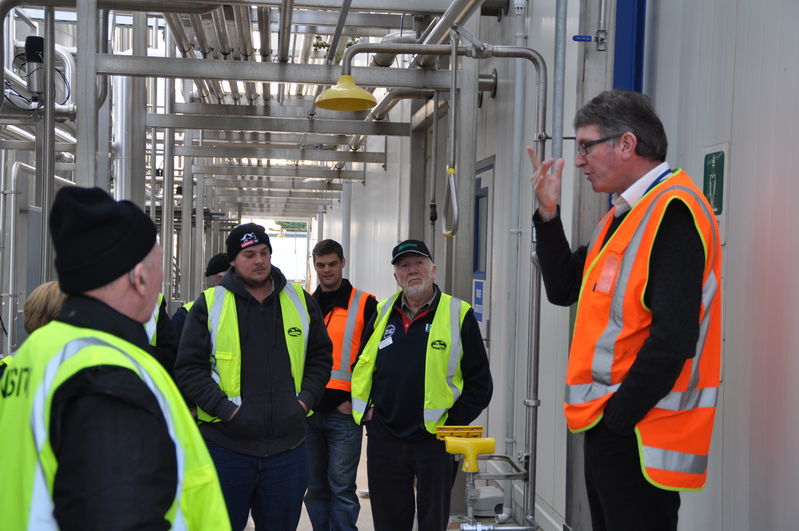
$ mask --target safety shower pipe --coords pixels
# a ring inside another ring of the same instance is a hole
[[[290,31],[293,12],[294,0],[281,0],[278,39],[278,60],[282,63],[287,63],[289,59],[289,53],[288,55],[291,34]]]
[[[461,24],[469,18],[480,7],[484,0],[454,0],[440,18],[436,24],[426,35],[421,43],[426,45],[435,44],[443,44],[447,42],[451,29],[453,25]],[[434,57],[430,56],[418,56],[413,61],[420,66],[428,66],[432,65],[434,61]]]
[[[533,228],[531,261],[532,273],[529,302],[530,321],[532,325],[528,330],[528,343],[530,351],[528,358],[526,398],[524,402],[527,409],[526,421],[527,433],[526,447],[529,454],[528,479],[525,485],[525,515],[534,522],[535,506],[535,491],[537,475],[536,455],[537,451],[537,421],[540,402],[539,397],[541,294],[541,271],[535,247],[538,241]],[[552,158],[562,158],[563,146],[563,122],[565,102],[565,60],[567,4],[566,0],[556,0],[555,45],[553,92]],[[543,143],[538,154],[539,160],[544,160]],[[534,212],[537,205],[533,204]]]
[[[426,99],[432,96],[435,91],[428,89],[397,88],[389,90],[384,96],[370,111],[364,119],[365,122],[380,121],[384,120],[388,114],[396,105],[400,101],[406,99]],[[368,136],[364,135],[353,135],[348,143],[350,150],[355,151],[359,149],[363,144]],[[343,163],[340,168],[337,163],[336,168],[339,169],[343,168]]]
[[[515,62],[514,83],[514,106],[512,157],[512,190],[510,239],[511,251],[506,280],[507,284],[506,295],[509,308],[513,315],[507,333],[507,373],[508,397],[515,397],[516,392],[518,324],[517,320],[520,313],[516,310],[518,303],[518,283],[521,230],[520,212],[522,199],[521,192],[523,178],[522,167],[522,160],[524,152],[523,123],[526,90],[524,61],[518,58]],[[507,400],[505,414],[505,455],[515,457],[515,400]],[[527,43],[526,20],[526,10],[527,0],[514,0],[515,44],[523,48]],[[513,503],[513,483],[509,481],[504,491],[503,511],[496,516],[496,522],[501,523],[508,521],[512,515]]]
[[[430,55],[445,55],[450,54],[454,57],[465,55],[479,59],[491,57],[521,58],[526,59],[532,63],[536,71],[537,79],[536,119],[534,124],[535,136],[533,142],[539,157],[543,157],[546,134],[544,130],[546,123],[547,69],[543,57],[536,51],[527,47],[495,45],[480,43],[471,47],[457,46],[392,43],[359,43],[347,48],[342,58],[341,69],[341,75],[351,75],[352,59],[357,53],[373,53],[382,52],[402,54],[415,53]]]
[[[450,35],[451,47],[450,68],[451,74],[451,84],[449,98],[448,118],[449,123],[447,157],[447,176],[442,216],[444,228],[442,232],[443,236],[451,238],[456,235],[459,222],[459,208],[457,194],[456,158],[457,96],[458,92],[457,79],[457,49],[460,36],[457,32],[451,31]],[[452,212],[452,224],[447,228],[447,212],[450,205]]]
[[[597,25],[597,30],[594,37],[597,51],[607,51],[607,0],[600,0],[599,13],[599,19]]]
[[[328,52],[326,57],[325,64],[332,65],[338,48],[340,39],[343,32],[344,26],[351,4],[351,0],[342,0],[342,4],[332,38],[328,48]],[[325,89],[325,85],[317,85],[315,97],[312,101],[308,114],[311,119],[315,114],[316,108],[316,99],[321,93]]]

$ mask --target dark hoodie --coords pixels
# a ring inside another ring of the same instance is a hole
[[[201,433],[208,442],[246,455],[265,456],[277,454],[295,447],[305,440],[305,412],[298,400],[313,408],[320,398],[329,379],[332,362],[332,344],[328,336],[319,307],[311,296],[305,292],[305,300],[311,317],[301,392],[296,394],[290,370],[290,361],[285,339],[278,294],[286,285],[286,279],[279,269],[272,265],[273,292],[261,303],[251,296],[231,267],[219,284],[235,294],[241,349],[241,408],[233,419],[229,420],[236,408],[211,377],[211,341],[207,318],[207,307],[203,294],[197,298],[186,319],[181,338],[175,369],[176,382],[187,399],[211,415],[221,418],[222,422],[200,424]]]

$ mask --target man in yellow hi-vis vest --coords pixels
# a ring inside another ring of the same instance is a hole
[[[49,220],[60,287],[68,296],[58,317],[32,333],[20,348],[0,382],[0,483],[3,487],[0,505],[3,530],[193,529],[202,530],[230,529],[225,504],[212,460],[174,382],[151,354],[143,325],[153,310],[162,283],[161,254],[152,220],[130,201],[115,201],[100,188],[65,187],[57,193]]]
[[[317,302],[299,286],[288,283],[279,269],[271,265],[271,244],[263,226],[248,222],[233,229],[225,242],[231,267],[216,287],[208,289],[194,301],[184,324],[176,367],[177,382],[188,400],[196,406],[201,430],[218,470],[233,529],[242,530],[251,510],[257,529],[291,530],[297,527],[308,479],[308,457],[305,441],[305,419],[322,395],[332,367],[332,347]]]
[[[612,194],[613,206],[597,225],[589,244],[572,252],[562,227],[558,206],[564,160],[540,162],[530,149],[537,206],[534,220],[537,236],[537,249],[549,301],[561,305],[578,304],[567,371],[565,410],[568,427],[574,432],[585,432],[585,477],[593,530],[621,530],[676,531],[681,491],[697,490],[704,486],[720,377],[721,351],[721,245],[715,216],[702,192],[684,171],[671,168],[665,161],[668,144],[664,128],[647,96],[636,92],[614,90],[600,93],[576,113],[576,166],[583,171],[596,193]]]
[[[493,388],[489,365],[481,334],[473,311],[467,303],[442,292],[435,284],[436,268],[427,246],[420,240],[406,240],[393,248],[394,276],[402,291],[379,303],[377,314],[367,326],[362,350],[352,373],[351,388],[353,416],[357,423],[365,425],[367,432],[367,467],[370,501],[376,531],[411,531],[415,511],[418,517],[418,529],[436,531],[447,529],[454,466],[452,457],[444,451],[444,443],[435,437],[435,427],[441,425],[466,425],[473,421],[489,403]]]

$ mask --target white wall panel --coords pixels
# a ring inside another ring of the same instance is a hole
[[[711,459],[710,484],[704,493],[684,495],[680,529],[766,530],[795,530],[799,512],[794,493],[799,475],[799,461],[795,456],[799,438],[794,406],[799,378],[799,344],[796,332],[799,321],[792,302],[798,288],[795,272],[799,266],[799,237],[795,199],[799,191],[793,161],[795,122],[799,112],[795,88],[799,82],[799,35],[794,29],[799,16],[799,4],[792,0],[769,0],[754,3],[717,0],[705,2],[670,1],[650,2],[650,41],[648,46],[646,88],[663,117],[672,146],[669,161],[684,168],[701,184],[703,147],[724,142],[730,142],[724,281],[725,342],[722,402]]]

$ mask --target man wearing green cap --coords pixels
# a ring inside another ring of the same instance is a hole
[[[453,460],[435,435],[436,427],[443,425],[468,425],[488,406],[492,393],[492,380],[485,348],[473,311],[467,303],[442,292],[435,283],[436,268],[425,242],[408,239],[394,247],[392,257],[395,278],[401,290],[392,297],[378,303],[378,313],[366,327],[362,351],[352,373],[352,407],[355,421],[367,427],[367,465],[370,499],[375,530],[411,531],[415,512],[418,517],[418,530],[442,530],[447,528],[453,472]]]

